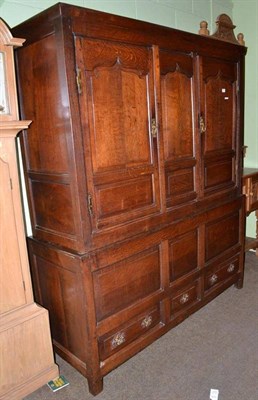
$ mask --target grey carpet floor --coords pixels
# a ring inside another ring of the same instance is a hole
[[[27,397],[26,400],[88,400],[92,399],[105,400],[210,400],[210,389],[219,389],[219,395],[218,400],[258,400],[258,259],[253,252],[247,252],[246,259],[244,288],[240,290],[231,287],[210,303],[148,347],[112,372],[104,378],[104,391],[95,398],[89,393],[86,379],[57,355],[56,361],[60,368],[60,373],[66,377],[70,385],[54,393],[46,385]]]

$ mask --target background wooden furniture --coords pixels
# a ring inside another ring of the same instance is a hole
[[[31,284],[24,228],[16,154],[16,144],[15,139],[18,132],[28,127],[31,121],[18,121],[18,115],[13,56],[13,46],[21,46],[24,40],[13,38],[4,22],[0,19],[0,40],[1,70],[2,76],[0,86],[1,95],[0,114],[0,245],[0,345],[1,352],[0,365],[0,399],[17,400],[32,392],[50,380],[58,376],[58,368],[54,363],[52,346],[49,327],[48,312],[34,303]]]
[[[252,238],[246,237],[246,243],[245,247],[246,251],[252,249],[256,249],[256,254],[258,257],[258,169],[254,168],[244,168],[243,173],[243,192],[246,196],[246,214],[249,215],[250,213],[255,211],[256,219],[256,238]]]
[[[233,284],[241,287],[243,282],[244,204],[241,182],[242,161],[244,56],[247,50],[234,39],[232,21],[223,14],[215,37],[206,37],[60,3],[16,27],[13,32],[26,38],[26,45],[16,52],[20,100],[22,116],[34,120],[29,134],[24,134],[22,144],[33,233],[28,242],[36,299],[50,311],[51,325],[56,351],[87,377],[91,393],[96,394],[102,390],[103,376],[156,339]]]

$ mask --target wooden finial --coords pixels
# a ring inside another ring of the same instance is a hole
[[[246,155],[246,152],[248,147],[249,146],[245,145],[242,147],[243,157],[247,156]]]
[[[201,21],[200,24],[200,28],[198,33],[201,35],[203,35],[208,36],[209,34],[208,25],[207,21]]]
[[[238,41],[240,45],[241,45],[245,46],[245,42],[243,33],[238,33],[237,38]]]

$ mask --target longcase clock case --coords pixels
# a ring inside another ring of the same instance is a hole
[[[60,3],[13,29],[14,35],[26,38],[26,43],[16,54],[22,117],[33,121],[29,134],[24,133],[22,146],[32,223],[33,237],[29,239],[29,250],[36,300],[49,310],[55,350],[87,377],[91,393],[96,394],[102,390],[103,376],[204,305],[232,284],[242,287],[243,278],[243,256],[244,216],[241,189],[244,63],[246,48],[236,43],[192,34],[126,18]]]
[[[6,23],[0,17],[0,400],[20,400],[51,380],[58,376],[58,368],[54,362],[53,351],[50,333],[48,311],[34,302],[26,243],[23,216],[23,212],[20,188],[19,170],[17,163],[17,136],[20,131],[29,127],[31,120],[18,120],[18,109],[14,60],[14,47],[22,46],[24,39],[13,37]]]

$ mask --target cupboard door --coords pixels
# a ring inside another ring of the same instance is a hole
[[[201,82],[201,111],[199,117],[199,125],[202,138],[204,193],[205,196],[214,191],[229,189],[235,186],[236,178],[236,117],[237,111],[236,107],[237,99],[237,63],[203,57],[201,64],[202,77]]]
[[[195,142],[194,107],[194,68],[192,55],[183,55],[178,53],[160,50],[161,91],[162,107],[162,120],[164,143],[165,175],[166,193],[166,201],[167,207],[171,207],[194,200],[197,195],[196,169],[197,165],[195,150],[197,146]]]
[[[78,37],[76,41],[77,67],[81,76],[80,103],[81,115],[84,137],[85,159],[88,181],[93,228],[98,230],[133,220],[159,211],[160,205],[157,166],[157,157],[156,140],[151,136],[152,123],[155,119],[152,56],[152,48],[143,47]]]

